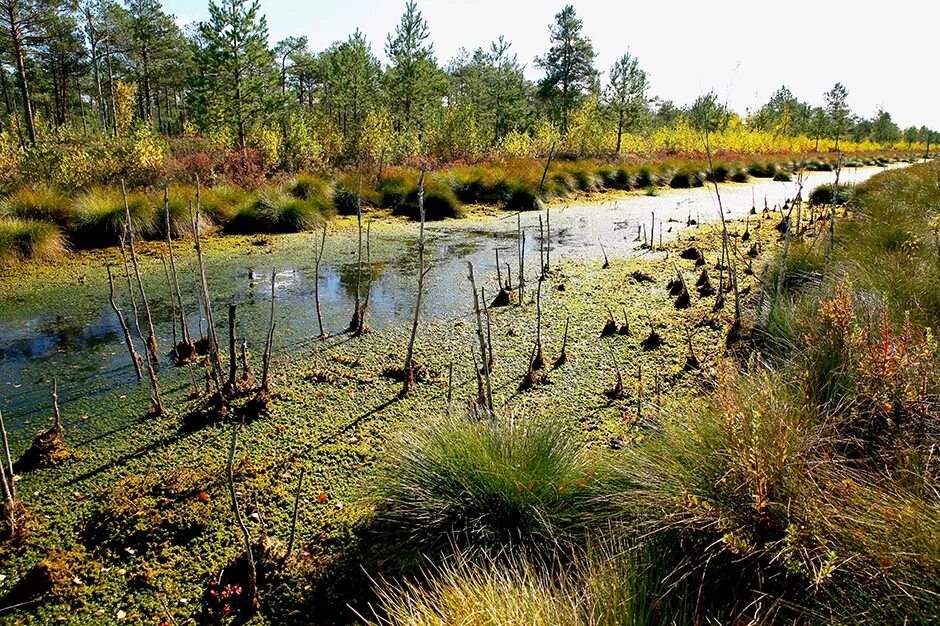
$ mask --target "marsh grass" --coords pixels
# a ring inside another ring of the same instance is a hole
[[[390,450],[391,470],[379,484],[376,493],[382,504],[379,514],[379,526],[384,548],[397,560],[407,564],[419,563],[422,556],[433,558],[455,546],[469,552],[515,550],[521,554],[546,555],[582,540],[585,520],[593,518],[598,503],[592,500],[592,469],[581,446],[564,427],[549,420],[507,416],[497,420],[471,420],[453,417],[436,420],[402,437]]]
[[[730,620],[730,612],[714,611],[709,602],[697,599],[692,580],[674,580],[676,560],[656,550],[654,544],[634,545],[602,533],[594,543],[568,563],[557,563],[550,567],[521,558],[473,559],[458,555],[442,565],[425,571],[420,577],[394,581],[381,581],[378,586],[378,601],[374,611],[373,625],[436,625],[467,624],[493,626],[553,626],[559,624],[570,626],[638,626],[668,624],[693,626],[703,618]]]
[[[330,216],[332,206],[320,203],[316,200],[303,200],[295,197],[282,190],[277,189],[262,191],[254,202],[241,208],[225,227],[228,232],[243,234],[262,232],[267,233],[283,233],[300,232],[312,229]]]
[[[0,216],[27,220],[42,220],[54,223],[64,229],[74,228],[77,218],[73,202],[70,198],[44,185],[37,185],[37,187],[21,189],[0,201]]]
[[[124,202],[120,191],[116,189],[91,188],[76,199],[77,225],[69,235],[71,243],[77,247],[99,247],[116,245],[124,228],[126,220]],[[141,192],[129,192],[128,197],[128,206],[135,233],[142,237],[148,237],[155,233],[155,202],[150,198]]]
[[[809,197],[809,201],[811,205],[824,206],[822,205],[832,204],[833,200],[833,193],[834,185],[828,183],[816,187],[811,193]],[[851,190],[848,185],[840,184],[835,194],[837,205],[843,205],[847,203],[851,196]]]
[[[435,221],[450,218],[458,218],[464,215],[463,208],[448,180],[432,175],[424,183],[424,206],[427,220]],[[419,219],[418,192],[416,182],[413,189],[409,186],[407,194],[396,206],[394,210],[396,214],[404,215],[414,220]]]
[[[0,217],[0,262],[6,263],[19,261],[27,259],[52,260],[65,252],[66,248],[61,232],[55,224],[37,220]]]

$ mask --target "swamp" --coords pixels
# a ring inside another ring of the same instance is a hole
[[[784,87],[744,115],[713,89],[680,106],[653,96],[648,76],[630,51],[603,68],[577,6],[551,7],[546,48],[529,67],[505,38],[440,63],[429,23],[444,3],[407,1],[378,58],[363,30],[320,51],[304,35],[269,40],[266,6],[249,0],[211,0],[202,20],[184,27],[170,2],[0,2],[0,441],[0,624],[482,625],[933,624],[940,620],[940,176],[935,132],[924,126],[899,127],[882,106],[870,120],[852,110],[842,82],[808,103]]]

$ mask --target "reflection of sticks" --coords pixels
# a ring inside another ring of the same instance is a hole
[[[109,281],[110,295],[110,304],[118,319],[125,341],[127,347],[133,363],[138,381],[142,380],[142,373],[140,361],[140,357],[137,353],[133,343],[129,328],[125,319],[119,308],[117,307],[114,296],[114,281],[110,264],[107,268]]]
[[[477,322],[477,331],[479,346],[481,354],[481,363],[486,385],[486,398],[488,409],[492,415],[493,409],[493,405],[492,388],[490,378],[490,373],[489,358],[487,354],[486,340],[484,335],[481,311],[474,278],[473,264],[468,261],[469,277],[473,291],[474,303],[474,310]]]
[[[274,318],[275,310],[275,286],[276,270],[272,267],[271,282],[271,300],[269,324],[265,349],[263,356],[263,365],[261,391],[267,394],[270,390],[270,362],[272,357],[273,339],[275,324]]]
[[[125,183],[122,178],[121,186],[126,219],[126,223],[125,228],[128,235],[128,239],[132,262],[134,269],[137,283],[149,329],[149,335],[146,343],[152,358],[155,363],[159,364],[159,358],[152,318],[148,300],[144,288],[138,262],[135,243],[134,228],[129,207]]]
[[[320,332],[319,337],[321,340],[326,338],[321,311],[319,286],[320,280],[320,266],[325,246],[325,241],[327,233],[327,226],[324,221],[321,239],[315,255],[315,281],[314,290],[316,313]]]
[[[169,212],[168,188],[165,188],[164,200],[166,219],[167,239],[171,274],[173,281],[180,319],[182,336],[184,343],[191,344],[191,339],[188,324],[188,320],[186,315],[181,293],[175,261],[172,235],[170,227]]]

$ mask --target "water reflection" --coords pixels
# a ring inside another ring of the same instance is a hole
[[[11,429],[38,412],[48,412],[49,380],[57,375],[62,406],[99,393],[125,393],[136,384],[118,323],[107,302],[106,287],[86,283],[57,288],[53,294],[25,294],[18,302],[0,304],[0,403]],[[260,345],[267,323],[271,293],[271,268],[277,268],[274,290],[278,302],[276,348],[282,350],[306,346],[318,331],[314,303],[312,241],[298,236],[268,255],[254,251],[207,259],[208,280],[220,333],[225,333],[225,304],[238,304],[239,333]],[[600,259],[604,251],[611,257],[634,254],[638,245],[637,230],[655,219],[665,239],[687,231],[689,221],[718,221],[718,203],[712,190],[700,188],[584,205],[574,204],[551,212],[552,258]],[[508,263],[515,278],[517,272],[515,216],[505,216],[431,224],[427,229],[430,265],[422,314],[431,317],[469,314],[470,304],[466,261],[472,261],[485,284],[495,284],[495,251],[498,247],[503,274]],[[370,289],[370,322],[375,328],[408,321],[413,307],[417,261],[415,224],[386,229],[372,240],[371,264],[364,263],[362,289]],[[331,333],[341,332],[348,324],[355,295],[357,273],[355,231],[331,233],[321,269],[320,298],[324,322]],[[795,194],[795,183],[767,182],[722,187],[722,200],[731,218],[745,215],[753,205],[773,207]],[[171,312],[162,264],[148,259],[147,287],[160,347],[168,351],[172,342]],[[193,258],[185,257],[178,260],[184,303],[195,335],[203,315],[197,310],[198,276]],[[539,215],[529,212],[522,216],[529,276],[538,264]],[[55,302],[47,314],[34,317],[22,314],[32,299]],[[804,183],[804,193],[833,179],[833,173],[809,173]],[[843,172],[843,178],[858,183],[880,170],[874,167]],[[185,385],[184,372],[174,372],[165,358],[161,376]],[[124,293],[118,299],[128,303]]]

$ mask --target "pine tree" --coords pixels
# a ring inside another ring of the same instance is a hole
[[[837,82],[831,90],[825,94],[826,108],[829,120],[829,127],[832,132],[838,149],[840,139],[844,131],[846,131],[850,120],[850,111],[846,102],[848,94],[847,90],[842,84]]]
[[[594,66],[595,54],[591,40],[582,33],[583,23],[576,15],[572,5],[567,5],[555,17],[555,22],[548,27],[552,44],[547,54],[536,59],[536,65],[545,70],[546,74],[539,84],[539,95],[556,111],[561,123],[562,132],[567,131],[570,113],[582,102],[586,93],[596,90],[598,73]]]
[[[648,108],[648,82],[646,74],[639,66],[637,58],[626,53],[616,61],[610,71],[610,82],[607,94],[607,102],[616,115],[617,127],[616,153],[620,154],[623,131],[628,124],[635,123],[637,117]]]
[[[250,122],[263,122],[270,112],[271,94],[275,93],[276,75],[273,69],[273,58],[267,46],[268,35],[266,18],[259,14],[259,0],[225,0],[221,5],[213,1],[209,4],[210,19],[198,25],[202,46],[198,56],[198,63],[202,74],[197,86],[205,116],[217,115],[221,122],[234,130],[238,147],[245,148],[246,130]]]
[[[408,0],[399,24],[394,33],[389,33],[386,45],[386,54],[391,62],[386,75],[389,104],[398,129],[406,132],[425,128],[433,119],[433,113],[440,108],[440,101],[446,87],[444,76],[435,60],[432,44],[428,43],[429,28],[414,0]]]
[[[30,144],[36,144],[35,118],[26,66],[28,57],[34,44],[45,37],[49,26],[64,9],[61,2],[57,0],[0,0],[0,38],[10,43],[17,72],[24,121],[27,133],[27,138]]]
[[[338,127],[342,130],[347,146],[353,148],[358,143],[359,137],[366,114],[378,104],[380,96],[380,86],[381,68],[379,60],[372,54],[370,46],[364,34],[357,30],[344,41],[335,44],[322,55],[324,76],[329,86],[324,95],[328,108],[332,111]]]

